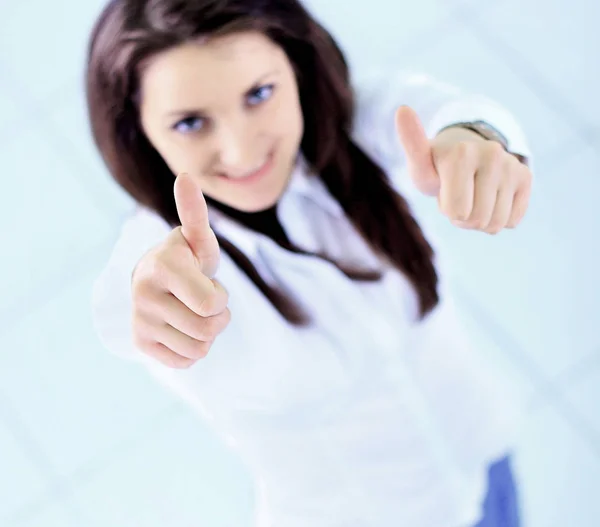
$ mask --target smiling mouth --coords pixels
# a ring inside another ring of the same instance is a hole
[[[260,179],[264,176],[269,172],[273,165],[274,152],[270,152],[265,161],[259,167],[252,171],[242,176],[232,177],[225,175],[218,176],[226,180],[231,183],[238,184],[247,184],[252,183]]]

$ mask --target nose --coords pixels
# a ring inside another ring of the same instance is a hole
[[[256,165],[260,161],[258,158],[260,154],[254,146],[253,133],[250,127],[246,124],[242,122],[235,122],[226,125],[224,124],[220,126],[217,132],[217,144],[219,163],[219,169],[230,177],[242,177],[256,169]]]

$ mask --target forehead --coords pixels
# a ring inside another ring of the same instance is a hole
[[[203,105],[210,104],[212,98],[222,98],[230,93],[239,98],[240,90],[248,90],[258,78],[287,61],[282,50],[265,36],[257,32],[247,32],[200,40],[181,45],[158,54],[148,61],[143,70],[141,77],[142,98],[160,107],[164,103],[170,105],[175,101],[179,104],[193,103],[197,100],[203,98]]]

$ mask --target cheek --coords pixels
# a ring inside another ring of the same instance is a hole
[[[283,146],[292,156],[299,149],[304,129],[303,117],[301,113],[288,109],[288,111],[279,114],[275,123],[277,132]]]
[[[288,88],[285,93],[282,93],[276,104],[272,105],[267,117],[270,129],[287,142],[293,142],[298,143],[303,133],[303,118],[301,109],[297,94],[292,90]]]
[[[301,107],[300,102],[296,96],[293,104],[290,105],[290,111],[289,120],[291,131],[293,135],[298,147],[302,139],[304,132],[304,118]]]

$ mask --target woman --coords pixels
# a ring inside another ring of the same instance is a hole
[[[519,223],[527,207],[531,182],[526,141],[514,117],[488,99],[468,96],[424,77],[389,75],[369,83],[352,85],[344,57],[330,35],[294,0],[113,0],[102,14],[92,35],[87,73],[89,111],[95,140],[112,176],[141,206],[125,226],[94,292],[95,321],[100,337],[111,351],[141,361],[153,375],[192,405],[242,456],[255,475],[258,489],[257,523],[263,526],[409,526],[413,527],[512,526],[519,524],[509,460],[514,423],[507,393],[462,334],[450,301],[438,280],[439,262],[403,196],[405,167],[418,190],[438,199],[440,210],[458,226],[494,233]]]

